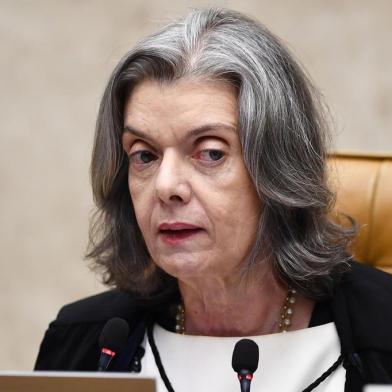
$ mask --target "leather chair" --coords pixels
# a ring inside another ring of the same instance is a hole
[[[333,219],[339,219],[339,213],[346,213],[355,219],[360,228],[352,249],[355,259],[388,272],[392,274],[392,156],[378,155],[367,155],[336,153],[329,158],[329,179],[331,188],[336,191],[336,203],[333,214]]]

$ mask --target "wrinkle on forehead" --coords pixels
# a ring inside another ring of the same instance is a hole
[[[144,133],[152,139],[170,137],[179,142],[188,132],[193,132],[210,124],[215,125],[210,128],[214,129],[216,124],[220,124],[229,129],[236,129],[237,123],[237,101],[235,87],[223,81],[207,81],[190,79],[182,79],[176,82],[163,84],[153,80],[147,80],[136,86],[125,106],[124,116],[125,120],[124,129],[140,131],[132,133]]]

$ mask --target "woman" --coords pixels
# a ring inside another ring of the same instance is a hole
[[[99,354],[98,339],[105,323],[113,317],[125,318],[132,328],[127,343],[113,361],[110,370],[139,371],[144,375],[161,377],[158,390],[194,391],[201,390],[238,390],[238,383],[231,370],[229,353],[240,336],[252,336],[261,348],[260,374],[255,376],[253,389],[300,391],[316,380],[322,391],[359,391],[366,382],[387,382],[392,380],[392,347],[388,338],[391,321],[392,279],[383,273],[365,268],[353,262],[346,249],[355,229],[344,229],[327,218],[334,197],[326,185],[326,154],[327,132],[317,95],[303,72],[277,38],[253,20],[230,10],[207,9],[193,12],[139,43],[116,67],[105,90],[98,117],[91,170],[94,195],[98,210],[91,232],[91,248],[88,255],[103,272],[106,283],[115,286],[115,290],[65,306],[45,334],[35,369],[96,370]]]

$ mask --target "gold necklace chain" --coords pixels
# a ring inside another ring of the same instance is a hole
[[[292,317],[294,313],[294,305],[296,301],[296,295],[297,291],[295,289],[289,288],[285,301],[282,307],[281,318],[279,321],[279,332],[287,332],[292,324]],[[179,334],[185,334],[185,308],[182,302],[177,305],[176,321],[175,332]]]

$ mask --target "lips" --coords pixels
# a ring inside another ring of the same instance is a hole
[[[158,226],[159,231],[169,231],[185,230],[200,229],[200,227],[191,224],[179,222],[174,222],[176,223],[163,223]]]
[[[171,245],[180,243],[204,231],[201,227],[195,226],[196,225],[180,222],[173,223],[164,223],[158,226],[160,236],[163,241]]]

